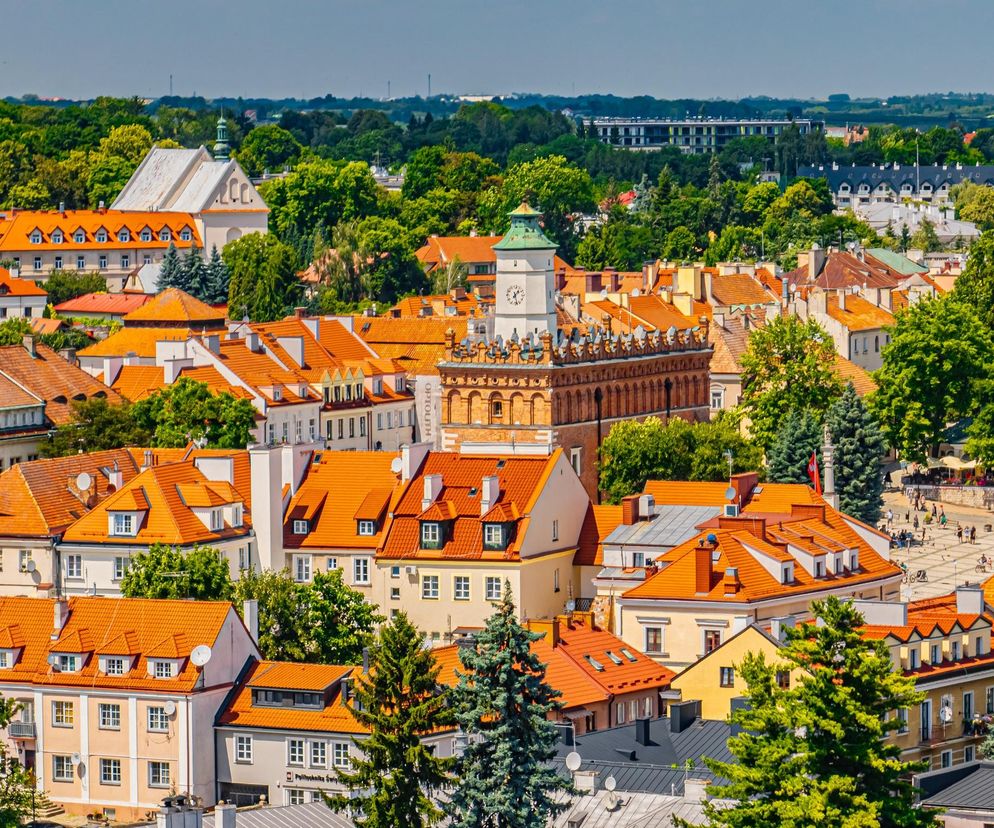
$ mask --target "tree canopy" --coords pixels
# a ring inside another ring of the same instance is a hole
[[[298,302],[303,288],[297,277],[298,259],[293,248],[283,243],[273,234],[250,233],[225,245],[222,256],[230,275],[228,302],[228,316],[233,319],[248,318],[252,321],[267,322],[282,318]]]
[[[30,816],[34,793],[34,783],[33,774],[26,769],[16,754],[11,754],[8,740],[0,740],[0,826],[16,826],[22,824],[23,820]],[[6,731],[21,705],[15,698],[0,698],[0,730]]]
[[[231,600],[233,592],[228,563],[217,548],[198,544],[186,551],[163,544],[157,543],[150,546],[146,552],[136,552],[130,558],[129,567],[121,583],[121,591],[123,596],[161,599]]]
[[[101,396],[88,399],[70,402],[71,421],[57,428],[54,434],[39,445],[39,453],[44,457],[57,457],[77,454],[84,450],[92,452],[128,446],[149,446],[152,434],[134,421],[129,404],[116,405]]]
[[[883,477],[880,459],[885,455],[886,446],[878,424],[850,382],[841,397],[829,409],[825,418],[834,448],[835,485],[841,511],[874,526],[879,518],[883,491]]]

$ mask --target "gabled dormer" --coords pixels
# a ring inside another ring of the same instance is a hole
[[[10,669],[17,665],[23,652],[24,646],[24,638],[20,626],[15,623],[0,630],[0,670]]]
[[[103,226],[99,226],[94,235],[95,241],[98,243],[107,243],[109,236],[107,229]]]
[[[30,243],[35,245],[42,244],[44,239],[44,236],[40,228],[35,227],[29,235],[29,239]]]
[[[60,228],[56,228],[51,235],[51,242],[54,244],[62,244],[65,240],[63,232]]]
[[[442,549],[451,537],[456,516],[456,511],[452,503],[448,501],[440,501],[433,504],[419,516],[420,536],[420,548],[427,550],[437,550]]]
[[[73,231],[72,236],[73,243],[77,244],[81,244],[85,243],[87,239],[85,230],[80,226]]]
[[[107,507],[108,523],[108,535],[114,537],[132,537],[136,536],[144,519],[150,508],[148,500],[143,490],[139,488],[126,490]]]
[[[137,661],[139,648],[137,637],[133,631],[123,633],[99,646],[95,649],[98,660],[98,671],[107,676],[125,676],[133,669]]]
[[[139,240],[144,243],[150,243],[153,239],[153,232],[151,228],[146,225],[140,230],[139,235]]]
[[[93,645],[88,635],[77,630],[72,631],[57,638],[52,644],[49,649],[48,661],[53,671],[61,673],[78,673],[83,669],[93,652]]]

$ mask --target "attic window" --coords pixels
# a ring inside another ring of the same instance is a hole
[[[504,459],[500,459],[497,461],[496,468],[498,469],[502,469],[504,468],[506,464],[506,460]]]
[[[478,492],[478,487],[474,487],[470,489],[468,493],[468,497],[474,497],[476,496]]]
[[[586,654],[584,657],[587,662],[598,672],[604,672],[604,666],[590,655]]]
[[[118,237],[119,242],[130,242],[130,232],[126,229],[124,229],[119,232]]]
[[[81,230],[77,230],[73,237],[74,243],[81,244],[85,242],[85,233]]]
[[[96,241],[99,243],[106,243],[108,238],[105,230],[101,229],[96,234]]]
[[[42,244],[42,234],[37,230],[31,233],[30,242],[33,244]]]
[[[626,648],[621,648],[621,652],[625,657],[628,661],[633,663],[637,661],[637,659],[631,651]]]
[[[792,567],[788,565],[783,566],[781,575],[782,579],[782,584],[790,584],[793,580],[793,576]]]
[[[442,534],[440,522],[427,521],[421,523],[421,546],[425,549],[439,549],[442,545]]]
[[[160,241],[166,242],[171,241],[171,232],[167,229],[162,229],[159,234]]]
[[[64,239],[63,234],[61,230],[57,230],[52,233],[51,239],[53,244],[59,244],[63,243]]]
[[[309,522],[306,520],[293,520],[293,533],[297,535],[304,535],[308,534],[309,528]]]
[[[375,521],[369,520],[358,520],[358,535],[363,536],[374,536],[376,526]]]
[[[79,655],[71,654],[60,654],[55,657],[53,664],[59,672],[68,673],[75,673],[80,669],[81,663],[81,659]]]
[[[192,235],[190,228],[184,228],[180,233],[180,239],[183,241],[191,241]]]
[[[623,663],[621,658],[611,651],[606,651],[607,656],[611,659],[614,664],[619,665]]]
[[[140,236],[140,240],[143,242],[150,242],[152,239],[152,233],[150,229],[146,228],[141,231]]]
[[[484,548],[491,549],[504,549],[506,545],[505,542],[505,533],[503,524],[499,523],[484,523]]]

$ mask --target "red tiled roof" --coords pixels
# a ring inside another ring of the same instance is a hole
[[[147,303],[152,297],[146,294],[136,293],[89,293],[66,301],[55,306],[55,311],[60,314],[85,316],[95,314],[108,314],[122,317]]]

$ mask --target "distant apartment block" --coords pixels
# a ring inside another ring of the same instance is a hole
[[[840,209],[865,207],[880,204],[900,204],[909,200],[941,205],[950,202],[950,188],[965,181],[994,187],[994,165],[912,165],[890,164],[863,166],[847,166],[834,164],[800,167],[797,174],[802,177],[826,179],[836,205]]]
[[[808,119],[734,119],[700,118],[674,119],[605,117],[591,119],[585,124],[603,143],[635,149],[654,150],[666,146],[675,146],[689,154],[704,154],[719,151],[732,139],[758,136],[764,137],[773,142],[788,126],[795,125],[803,136],[819,126],[819,122]]]

